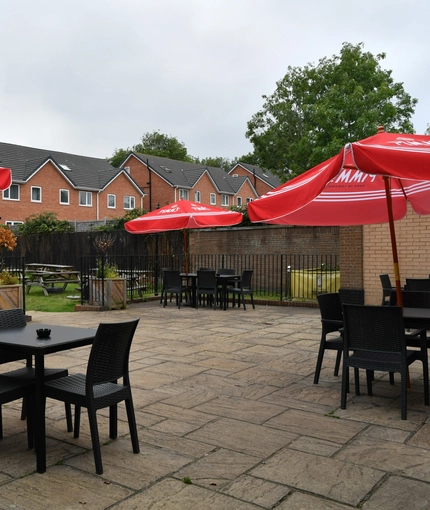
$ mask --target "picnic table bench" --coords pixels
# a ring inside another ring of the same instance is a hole
[[[41,287],[45,296],[49,296],[48,292],[60,292],[64,291],[69,283],[80,283],[80,271],[73,271],[73,266],[67,265],[48,264],[36,263],[25,264],[25,277],[26,293],[28,294],[32,286]]]

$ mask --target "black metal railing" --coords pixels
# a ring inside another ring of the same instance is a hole
[[[216,270],[223,268],[234,268],[237,274],[241,274],[245,269],[253,269],[253,287],[255,297],[268,300],[290,301],[315,301],[317,293],[338,291],[340,283],[339,259],[337,255],[197,255],[190,255],[188,259],[188,273],[194,273],[201,267],[210,267]],[[82,302],[87,302],[89,298],[89,281],[99,275],[101,282],[101,300],[104,305],[104,283],[110,269],[115,268],[118,276],[126,280],[127,301],[140,300],[159,295],[162,284],[162,268],[169,268],[185,272],[186,265],[184,255],[136,256],[108,256],[102,259],[94,257],[81,257],[81,278]]]

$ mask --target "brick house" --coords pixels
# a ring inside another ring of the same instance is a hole
[[[258,196],[264,195],[269,191],[279,186],[281,182],[277,176],[268,171],[256,166],[238,162],[229,172],[229,176],[244,176],[249,178]]]
[[[2,192],[0,198],[0,209],[1,223],[11,225],[22,222],[30,215],[45,212],[53,212],[57,214],[58,219],[73,221],[89,221],[123,216],[129,210],[142,206],[144,193],[128,172],[113,167],[104,159],[81,156],[55,151],[33,148],[5,143],[0,143],[0,166],[10,168],[12,172],[12,186]]]
[[[193,201],[220,207],[242,206],[259,196],[249,176],[227,173],[221,169],[154,156],[131,152],[121,165],[141,187],[145,191],[146,195],[143,200],[143,208],[149,211],[155,209],[158,205],[162,206],[176,201],[182,198]]]

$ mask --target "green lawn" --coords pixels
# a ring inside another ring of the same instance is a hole
[[[72,299],[68,297],[74,295],[80,297],[80,292],[76,290],[77,284],[69,284],[64,292],[55,292],[51,293],[47,296],[44,295],[43,290],[39,287],[32,287],[29,293],[25,295],[25,305],[26,311],[60,312],[73,312],[75,304],[80,304],[80,299]]]

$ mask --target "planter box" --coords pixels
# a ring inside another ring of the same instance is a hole
[[[0,285],[0,309],[23,308],[23,289],[22,284],[17,284],[13,285]]]
[[[125,309],[127,304],[126,295],[126,279],[122,278],[108,279],[101,279],[95,278],[90,280],[89,291],[89,305],[105,306],[108,309]]]

